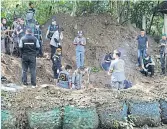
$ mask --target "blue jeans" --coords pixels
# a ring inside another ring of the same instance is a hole
[[[35,86],[36,84],[36,56],[24,55],[22,55],[22,81],[23,83],[27,83],[27,77],[28,67],[30,69],[31,77],[31,84]]]
[[[76,60],[77,68],[85,66],[84,65],[84,51],[76,51]]]
[[[141,63],[141,59],[143,59],[146,54],[146,49],[138,49],[138,63],[140,67]]]

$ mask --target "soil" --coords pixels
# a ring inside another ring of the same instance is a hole
[[[56,16],[58,20],[59,25],[64,28],[64,33],[63,31],[64,38],[62,42],[63,50],[63,65],[70,64],[73,66],[74,71],[76,67],[75,60],[75,49],[72,43],[75,36],[78,30],[83,30],[85,36],[87,40],[86,50],[85,55],[85,67],[93,67],[100,68],[100,63],[106,52],[111,52],[115,49],[119,49],[122,53],[122,57],[125,61],[126,65],[126,74],[127,80],[129,80],[133,83],[133,87],[126,90],[122,90],[118,98],[115,98],[115,92],[109,88],[104,86],[110,83],[110,76],[108,76],[106,72],[101,69],[99,72],[95,72],[91,73],[90,78],[91,84],[84,87],[88,87],[81,90],[68,90],[59,88],[54,85],[52,69],[51,70],[52,64],[48,58],[50,54],[50,48],[49,41],[44,39],[44,50],[45,54],[44,58],[37,58],[37,83],[38,87],[34,89],[28,87],[21,91],[16,93],[12,93],[2,92],[2,97],[4,101],[2,108],[7,109],[11,109],[15,112],[19,112],[21,110],[49,110],[55,107],[61,107],[67,105],[72,105],[82,107],[94,106],[98,106],[111,103],[116,103],[119,101],[131,100],[133,99],[138,101],[145,100],[149,101],[156,100],[160,98],[167,98],[167,76],[161,76],[160,74],[159,63],[156,55],[158,55],[158,48],[152,37],[149,37],[149,52],[155,60],[156,64],[154,77],[146,77],[140,74],[139,69],[136,65],[137,61],[137,44],[135,41],[135,37],[139,34],[139,30],[131,25],[123,26],[119,25],[111,16],[105,14],[99,15],[92,14],[92,15],[81,17],[72,17],[66,14],[57,14]],[[2,74],[4,76],[11,82],[21,85],[21,59],[7,55],[2,54],[1,58]],[[42,29],[43,33],[43,37],[45,37],[46,31],[48,26],[51,22],[51,20],[44,25]]]

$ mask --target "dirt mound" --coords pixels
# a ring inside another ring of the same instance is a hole
[[[1,65],[2,69],[1,74],[6,77],[7,77],[7,80],[11,82],[15,83],[19,85],[21,85],[21,72],[22,74],[21,65],[21,58],[10,57],[12,56],[2,54],[1,59]],[[51,62],[46,59],[38,58],[37,61],[37,84],[39,85],[44,83],[53,84],[52,70],[51,67],[52,67]],[[29,77],[30,73],[28,73],[28,77]],[[28,78],[28,82],[29,80],[30,82],[30,78]]]
[[[134,40],[139,31],[139,30],[131,26],[121,26],[117,24],[111,16],[107,15],[93,15],[81,17],[70,17],[69,15],[61,14],[56,15],[58,22],[64,29],[64,38],[62,42],[63,50],[63,65],[68,64],[72,64],[74,70],[75,68],[75,48],[72,44],[74,38],[78,30],[82,29],[87,40],[85,62],[85,66],[95,67],[99,68],[102,59],[106,52],[111,52],[115,49],[119,49],[122,53],[122,57],[125,61],[126,65],[126,76],[128,80],[132,81],[133,85],[131,89],[126,90],[122,90],[118,98],[115,98],[115,93],[104,85],[110,83],[110,76],[107,75],[107,73],[101,70],[98,72],[91,73],[90,77],[91,89],[89,85],[88,88],[78,91],[68,90],[62,89],[50,84],[54,84],[53,80],[52,65],[51,61],[44,58],[37,58],[37,83],[40,87],[33,89],[25,87],[23,91],[16,93],[7,93],[5,92],[2,94],[4,109],[9,109],[16,113],[20,115],[19,111],[32,110],[47,110],[68,105],[72,105],[80,107],[98,106],[105,105],[112,103],[117,103],[121,101],[133,100],[137,101],[146,100],[152,101],[153,100],[157,100],[160,98],[167,98],[167,77],[161,76],[156,72],[154,78],[145,77],[138,72],[140,70],[134,65],[137,61],[137,45]],[[10,81],[14,83],[21,85],[21,59],[2,54],[1,60],[2,68],[2,74]],[[155,44],[151,37],[149,37],[150,47],[149,52],[154,55],[158,54],[157,53],[157,49]],[[50,53],[50,48],[49,41],[44,40],[44,51],[46,54]],[[47,21],[49,22],[44,26],[43,31],[43,37],[45,37],[46,32],[47,28],[51,21]],[[46,84],[44,89],[41,86],[42,84]]]

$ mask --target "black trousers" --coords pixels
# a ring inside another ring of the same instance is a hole
[[[57,47],[55,47],[51,45],[50,44],[51,52],[51,61],[52,59],[52,58],[56,51]]]
[[[146,68],[147,70],[147,72],[143,70],[139,71],[143,74],[145,74],[145,76],[148,76],[148,72],[152,73],[149,75],[152,76],[154,75],[154,65],[150,65]]]
[[[36,56],[26,55],[22,55],[22,81],[23,83],[27,83],[27,75],[28,67],[30,69],[31,79],[31,85],[35,86],[36,84]]]

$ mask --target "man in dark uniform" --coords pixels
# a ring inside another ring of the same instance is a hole
[[[19,44],[19,48],[21,49],[22,59],[22,81],[24,85],[28,85],[27,80],[27,74],[28,68],[30,69],[31,77],[31,84],[33,87],[36,86],[36,59],[37,51],[40,47],[39,42],[33,35],[32,37],[32,33],[31,28],[27,28],[26,33],[26,35],[22,37]]]
[[[154,68],[155,64],[152,58],[152,57],[147,54],[146,54],[142,61],[142,70],[139,71],[146,76],[150,75],[151,78],[154,74]]]
[[[37,21],[34,32],[34,36],[38,39],[40,46],[40,48],[37,56],[39,57],[43,57],[43,53],[42,48],[43,44],[42,35],[42,31],[41,31],[39,23]]]
[[[24,21],[24,19],[23,18],[19,18],[19,23],[16,29],[17,36],[18,36],[20,42],[20,40],[25,34],[26,28]]]
[[[46,35],[46,39],[52,40],[51,39],[55,31],[59,30],[59,27],[56,22],[56,18],[53,18],[52,21],[51,25],[49,25]]]

